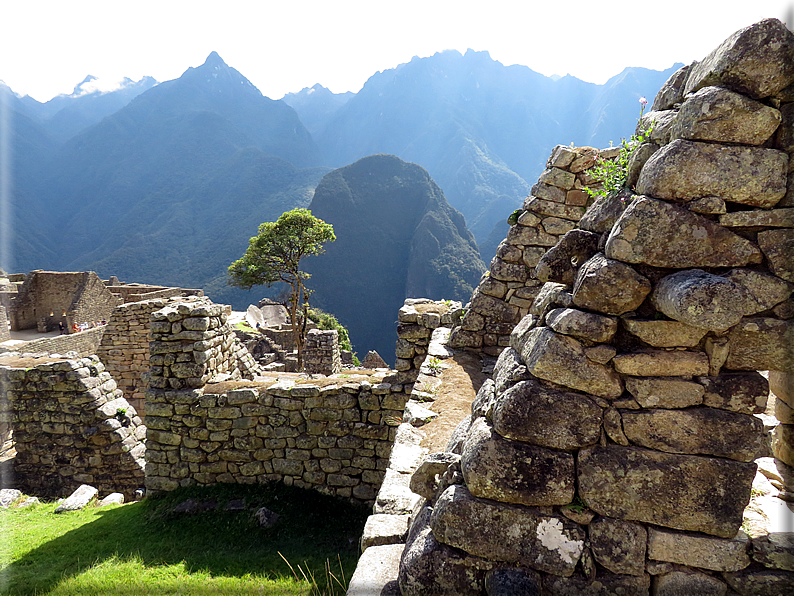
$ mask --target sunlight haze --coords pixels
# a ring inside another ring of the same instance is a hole
[[[791,0],[763,0],[742,4],[739,10],[727,10],[724,5],[698,1],[672,1],[658,8],[648,3],[571,1],[566,3],[441,1],[374,2],[357,0],[288,2],[143,0],[134,2],[76,1],[13,2],[2,0],[3,33],[0,37],[0,78],[19,95],[28,94],[42,102],[58,94],[68,94],[89,74],[98,78],[94,85],[105,90],[124,77],[136,80],[149,75],[161,82],[179,77],[187,68],[201,65],[211,51],[217,51],[224,61],[247,77],[265,95],[275,99],[318,83],[337,93],[359,90],[371,75],[409,61],[414,56],[426,57],[446,49],[487,51],[504,65],[521,64],[547,76],[568,74],[599,85],[631,65],[662,71],[677,62],[688,63],[703,57],[734,31],[770,16],[785,20],[791,9]]]

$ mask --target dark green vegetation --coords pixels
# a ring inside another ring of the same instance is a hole
[[[332,587],[326,587],[326,563],[339,581],[349,581],[358,557],[358,543],[368,510],[317,493],[276,484],[262,485],[217,485],[205,488],[191,487],[123,506],[112,506],[54,515],[55,503],[39,505],[26,509],[0,509],[0,529],[4,530],[0,550],[0,594],[100,594],[107,595],[176,594],[310,594],[310,584],[295,582],[287,560],[298,575],[314,576],[321,593],[341,594],[345,592],[331,579]],[[252,515],[260,507],[265,507],[281,516],[275,526],[262,529]],[[172,512],[175,506],[191,498],[201,507],[215,503],[216,510],[190,514]],[[225,511],[231,499],[245,499],[245,511]]]
[[[337,320],[335,316],[324,311],[318,308],[311,308],[308,312],[309,319],[316,324],[319,329],[324,330],[336,330],[338,334],[340,349],[343,350],[352,351],[353,349],[347,329]],[[354,361],[357,360],[354,355]]]
[[[394,352],[396,314],[406,297],[424,297],[467,301],[485,268],[479,256],[474,238],[466,227],[462,215],[448,205],[443,193],[423,168],[390,155],[373,155],[327,174],[318,186],[310,207],[313,214],[334,226],[338,241],[328,246],[324,254],[306,261],[306,270],[312,274],[311,286],[315,292],[313,303],[334,314],[349,331],[354,345],[359,351],[375,349],[388,363]]]
[[[332,226],[312,215],[308,209],[296,208],[282,214],[276,222],[263,222],[258,229],[258,234],[249,240],[249,245],[243,256],[228,267],[231,285],[250,290],[254,286],[263,285],[269,287],[281,281],[290,287],[290,295],[287,306],[297,349],[298,370],[302,370],[302,360],[309,296],[312,292],[303,283],[311,277],[301,269],[301,260],[305,257],[318,255],[324,252],[324,244],[336,241]]]

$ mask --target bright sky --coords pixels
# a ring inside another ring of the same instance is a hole
[[[586,81],[602,83],[628,66],[641,66],[657,70],[702,58],[734,31],[767,17],[776,17],[794,26],[794,0],[669,0],[663,3],[617,0],[399,0],[393,3],[374,0],[215,0],[0,0],[0,78],[16,92],[44,101],[60,93],[68,93],[89,73],[105,81],[152,76],[160,82],[179,77],[188,67],[201,65],[212,50],[254,83],[264,95],[273,98],[319,83],[336,92],[357,91],[373,73],[447,49],[489,51],[492,58],[506,65],[521,64],[545,75],[568,73]]]

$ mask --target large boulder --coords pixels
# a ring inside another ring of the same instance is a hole
[[[770,370],[785,372],[794,372],[794,320],[783,321],[775,318],[763,317],[743,318],[731,331],[729,336],[730,346],[728,357],[725,364],[726,368],[736,370]]]
[[[574,459],[571,454],[504,438],[494,431],[485,418],[479,418],[473,422],[463,446],[461,467],[467,487],[476,496],[508,503],[514,503],[533,506],[550,505],[564,505],[572,502],[575,487],[574,468]]]
[[[465,486],[449,486],[435,504],[430,523],[435,538],[441,542],[489,560],[517,564],[560,576],[571,576],[584,549],[586,535],[583,528],[561,515],[548,515],[536,509],[475,498]]]
[[[651,290],[651,282],[625,263],[605,257],[603,253],[598,253],[581,266],[577,274],[573,290],[573,303],[579,307],[611,315],[619,315],[633,310],[640,306]]]
[[[694,213],[681,206],[645,197],[641,197],[632,203],[615,224],[606,243],[605,254],[608,258],[620,260],[629,263],[642,263],[656,267],[681,269],[699,267],[742,267],[748,264],[759,264],[763,258],[760,250],[753,243],[710,220]]]
[[[717,196],[727,201],[765,208],[773,207],[786,194],[787,154],[779,150],[744,146],[732,146],[676,139],[653,154],[644,165],[636,187],[638,193],[660,199],[684,201],[710,196]]]
[[[794,80],[794,36],[777,18],[766,19],[737,31],[702,60],[690,69],[684,91],[684,96],[706,86],[713,85],[728,88],[756,99],[760,99],[774,94],[791,84]]]
[[[584,394],[560,391],[546,387],[535,381],[530,380],[517,383],[497,398],[493,411],[493,428],[501,435],[510,439],[556,449],[568,450],[595,444],[600,437],[602,413],[602,409]]]
[[[631,446],[627,447],[613,445],[605,447],[595,446],[579,451],[577,466],[579,493],[591,509],[603,515],[618,519],[638,521],[676,529],[694,531],[729,538],[734,536],[742,523],[743,511],[750,499],[750,491],[756,468],[755,464],[702,456],[670,454]]]

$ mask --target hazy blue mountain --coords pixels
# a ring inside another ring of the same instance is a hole
[[[638,98],[643,95],[652,97],[676,67],[660,72],[634,68],[628,69],[601,87],[572,77],[545,77],[524,66],[505,66],[491,59],[488,53],[469,50],[463,55],[456,51],[445,51],[428,58],[415,58],[410,62],[373,75],[353,98],[337,109],[329,123],[316,137],[328,165],[337,166],[376,152],[390,153],[424,166],[443,189],[451,205],[461,211],[478,241],[485,241],[497,223],[501,222],[520,204],[543,169],[549,153],[556,143],[607,146],[610,139],[619,141],[619,135],[633,132],[639,110]]]
[[[100,275],[116,275],[127,280],[205,287],[228,300],[239,293],[225,287],[226,266],[244,251],[259,222],[276,219],[284,210],[307,205],[319,180],[329,168],[300,169],[302,165],[316,163],[317,149],[294,111],[283,102],[267,99],[214,52],[201,67],[188,69],[182,77],[150,88],[117,112],[79,134],[55,151],[40,179],[20,186],[18,196],[33,195],[38,209],[32,213],[19,203],[28,216],[25,229],[36,227],[44,245],[32,248],[24,234],[16,234],[17,269],[48,268],[63,270],[95,269]],[[234,305],[244,307],[249,303],[238,299]]]
[[[396,314],[406,297],[423,297],[468,301],[486,266],[480,260],[473,235],[467,230],[463,216],[448,204],[442,191],[424,168],[393,156],[380,154],[363,158],[352,164],[326,174],[316,189],[310,208],[314,215],[333,225],[337,240],[327,245],[325,254],[305,260],[305,270],[313,275],[307,285],[314,291],[312,303],[335,315],[348,329],[354,346],[361,356],[373,348],[388,361],[393,358]]]
[[[315,84],[312,88],[303,88],[300,92],[287,94],[281,99],[293,108],[298,114],[302,122],[309,132],[314,136],[323,130],[338,109],[350,100],[355,94],[351,92],[336,94],[319,84]]]

